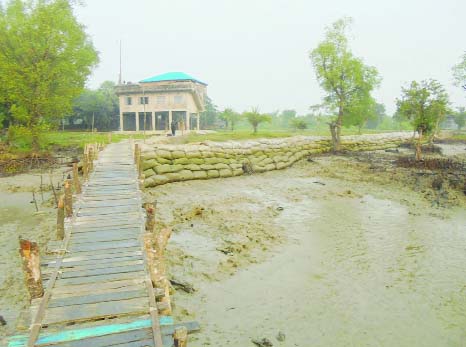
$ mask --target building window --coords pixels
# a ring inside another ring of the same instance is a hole
[[[132,105],[132,98],[130,97],[126,97],[126,104],[128,105]]]
[[[174,103],[176,104],[180,104],[184,102],[184,98],[183,95],[175,95],[174,98]]]
[[[140,97],[140,104],[148,104],[149,102],[149,97]]]
[[[156,100],[157,104],[162,105],[166,103],[166,97],[164,96],[157,96]]]

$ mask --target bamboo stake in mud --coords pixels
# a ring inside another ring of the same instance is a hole
[[[70,179],[66,179],[64,184],[65,200],[64,198],[65,206],[65,213],[66,217],[71,217],[73,213],[73,209],[71,185]]]
[[[146,217],[145,230],[150,233],[152,233],[154,232],[155,222],[155,209],[154,204],[150,203],[146,203],[145,206],[146,213]]]
[[[54,198],[55,206],[58,206],[58,201],[56,191],[54,186],[52,177],[53,171],[51,171],[49,175],[49,177],[50,183]]]
[[[89,174],[88,156],[86,152],[83,156],[83,169],[82,167],[83,173],[83,180],[87,180],[89,175]]]
[[[43,189],[43,177],[41,173],[40,178],[40,190],[42,204],[44,202]]]
[[[22,260],[22,264],[25,277],[25,280],[31,299],[39,298],[43,296],[44,292],[40,267],[40,262],[39,251],[37,243],[26,240],[20,238],[20,253]]]
[[[77,163],[73,163],[73,181],[76,194],[81,194],[82,190],[81,189],[81,184],[79,180],[78,165]]]
[[[33,199],[34,205],[35,203],[36,212],[39,212],[39,210],[37,202],[35,195],[35,193],[36,192],[32,191]]]
[[[174,334],[173,333],[174,342],[174,346],[177,347],[187,347],[188,335],[188,331],[186,327],[185,326],[181,326],[181,327],[176,328]]]
[[[59,240],[63,240],[64,238],[64,232],[65,208],[65,203],[63,194],[60,198],[58,202],[57,209],[57,239]]]

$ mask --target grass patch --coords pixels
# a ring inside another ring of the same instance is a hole
[[[198,134],[192,133],[186,136],[173,138],[171,142],[178,144],[182,144],[189,143],[207,141],[221,142],[233,140],[233,141],[250,140],[266,138],[283,138],[301,135],[306,136],[330,136],[329,129],[311,129],[294,131],[292,130],[269,130],[267,129],[258,131],[255,135],[251,130],[239,129],[241,130],[230,131],[220,130],[214,133],[204,134]],[[360,133],[357,128],[347,128],[342,130],[342,135],[356,135]],[[363,129],[362,134],[381,133],[385,131],[367,129]]]
[[[76,132],[60,131],[54,131],[42,134],[40,139],[42,152],[50,152],[74,149],[78,150],[84,148],[85,144],[94,143],[109,143],[109,133]],[[27,134],[17,134],[8,147],[4,147],[4,151],[14,154],[22,155],[26,155],[32,151],[31,142],[31,137]],[[112,134],[111,142],[117,142],[131,137],[137,139],[143,138],[143,134],[136,134],[132,135],[124,134]]]

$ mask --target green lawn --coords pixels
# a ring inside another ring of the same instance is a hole
[[[41,145],[41,151],[48,152],[62,149],[83,148],[85,144],[94,143],[109,143],[109,133],[74,132],[68,131],[53,131],[42,134],[40,139]],[[17,134],[7,149],[12,154],[27,154],[31,152],[31,139],[29,135],[25,134]],[[142,134],[129,135],[125,134],[116,134],[112,133],[112,142],[117,142],[131,137],[136,139],[143,138]]]

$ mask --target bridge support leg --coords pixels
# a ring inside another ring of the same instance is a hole
[[[30,295],[31,299],[39,298],[43,296],[44,292],[42,281],[40,266],[39,249],[37,243],[27,240],[20,238],[20,254],[22,259],[22,263],[25,276],[26,285]]]
[[[174,338],[174,346],[177,347],[187,347],[188,333],[188,331],[186,327],[182,326],[183,327],[176,328],[173,336]]]
[[[63,240],[64,238],[64,230],[65,210],[65,206],[64,197],[62,194],[59,199],[57,206],[57,239],[59,240]]]

